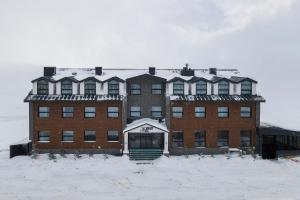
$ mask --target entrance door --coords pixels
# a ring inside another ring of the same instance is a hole
[[[154,149],[161,148],[162,150],[163,146],[163,134],[161,133],[150,133],[152,134],[146,133],[129,133],[128,141],[129,143],[129,149],[136,149],[138,148],[143,149],[147,149],[156,148]]]

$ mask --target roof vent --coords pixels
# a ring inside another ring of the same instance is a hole
[[[72,75],[75,76],[77,75],[77,72],[73,72]]]
[[[184,68],[183,66],[183,69],[181,71],[181,75],[184,76],[194,76],[194,70],[190,68],[189,69],[189,65],[187,63]]]
[[[95,67],[95,74],[98,75],[102,75],[102,67]]]
[[[217,68],[209,68],[209,74],[213,75],[217,75]]]
[[[56,67],[44,67],[44,76],[49,77],[50,77],[56,74]]]
[[[149,74],[151,75],[155,75],[155,67],[149,67]]]

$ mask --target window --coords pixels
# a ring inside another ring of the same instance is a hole
[[[84,141],[87,142],[95,142],[96,140],[96,131],[94,131],[86,130],[84,133]]]
[[[39,117],[41,118],[45,118],[49,117],[49,113],[50,111],[49,107],[39,107]]]
[[[252,95],[252,82],[250,81],[242,81],[241,84],[241,94],[244,95]]]
[[[96,95],[96,81],[92,80],[88,80],[84,82],[84,85],[85,95]]]
[[[38,136],[39,142],[50,142],[50,135],[49,131],[39,131]]]
[[[172,137],[172,146],[173,148],[177,148],[184,147],[184,143],[183,132],[173,132]]]
[[[73,116],[74,108],[72,107],[63,107],[63,118],[72,118]]]
[[[96,107],[85,107],[85,113],[84,114],[85,118],[95,118],[96,114]]]
[[[251,107],[241,107],[240,110],[240,117],[245,118],[251,118]]]
[[[68,80],[63,80],[61,83],[61,94],[64,95],[72,95],[72,81]]]
[[[218,94],[221,95],[229,95],[229,82],[227,81],[223,81],[225,80],[221,81],[218,83]]]
[[[119,82],[115,80],[112,80],[108,82],[108,94],[117,95],[119,94]]]
[[[204,131],[196,131],[194,137],[195,135],[194,140],[194,146],[197,147],[205,147],[206,145],[206,132]]]
[[[226,130],[221,130],[223,131],[219,131],[218,134],[218,147],[228,147],[229,145],[229,132]]]
[[[218,117],[221,118],[228,118],[229,116],[229,111],[228,107],[218,107]]]
[[[203,81],[198,81],[196,84],[196,95],[206,95],[207,93],[207,82],[202,80]]]
[[[206,110],[205,107],[195,107],[195,117],[200,118],[205,118],[206,114]]]
[[[159,118],[162,117],[162,110],[161,106],[153,106],[151,109],[151,116],[155,118]]]
[[[172,116],[175,118],[182,118],[183,116],[183,107],[172,107]]]
[[[62,137],[62,141],[65,142],[73,142],[74,140],[74,131],[63,131]]]
[[[140,106],[131,106],[130,111],[130,116],[133,117],[140,117],[141,115],[141,113]]]
[[[40,95],[48,95],[49,93],[49,85],[48,81],[42,80],[38,81],[37,82],[37,94]]]
[[[107,133],[107,141],[119,141],[119,138],[118,131],[114,130],[109,130]]]
[[[130,94],[133,95],[140,95],[141,93],[141,86],[138,84],[131,84],[130,87]]]
[[[119,108],[117,107],[108,107],[107,113],[108,111],[108,117],[111,118],[117,118],[119,114]]]
[[[157,95],[155,94],[159,95],[162,94],[162,84],[152,84],[151,90],[152,94],[153,94]]]
[[[176,95],[184,95],[184,85],[183,81],[178,80],[178,81],[173,82],[173,94]]]
[[[251,137],[252,133],[253,132],[249,131],[242,130],[240,133],[240,146],[243,147],[250,147],[251,145]]]

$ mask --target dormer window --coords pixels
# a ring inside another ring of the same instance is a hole
[[[173,83],[173,94],[176,95],[183,95],[184,93],[184,82],[179,80],[175,81]]]
[[[244,95],[251,95],[252,93],[252,82],[250,81],[242,81],[241,84],[241,94]]]
[[[196,85],[196,95],[206,95],[207,93],[207,82],[202,80],[201,80],[197,82]]]
[[[64,95],[72,95],[72,81],[68,80],[63,80],[61,83],[61,94]]]
[[[218,84],[218,94],[221,95],[229,95],[229,82],[224,80],[222,82],[221,80]]]
[[[108,82],[108,94],[115,95],[119,95],[119,82],[115,80],[112,80]]]
[[[96,95],[96,82],[93,80],[88,80],[84,82],[85,86],[84,88],[85,90],[85,95]]]
[[[48,95],[49,93],[49,85],[48,81],[44,80],[39,80],[41,81],[37,81],[37,94],[40,95]]]

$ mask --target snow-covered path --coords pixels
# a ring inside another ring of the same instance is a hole
[[[48,155],[41,155],[34,159],[30,157],[17,157],[10,160],[6,157],[8,152],[4,151],[0,153],[0,199],[107,199],[205,199],[300,199],[300,162],[283,159],[272,161],[257,159],[247,156],[243,158],[239,157],[233,157],[229,159],[223,155],[212,157],[191,156],[187,157],[182,156],[169,158],[163,157],[149,164],[137,164],[126,157],[119,157],[99,155],[89,156],[84,154],[80,159],[73,155],[69,155],[65,158],[57,154],[55,160],[49,160]]]

